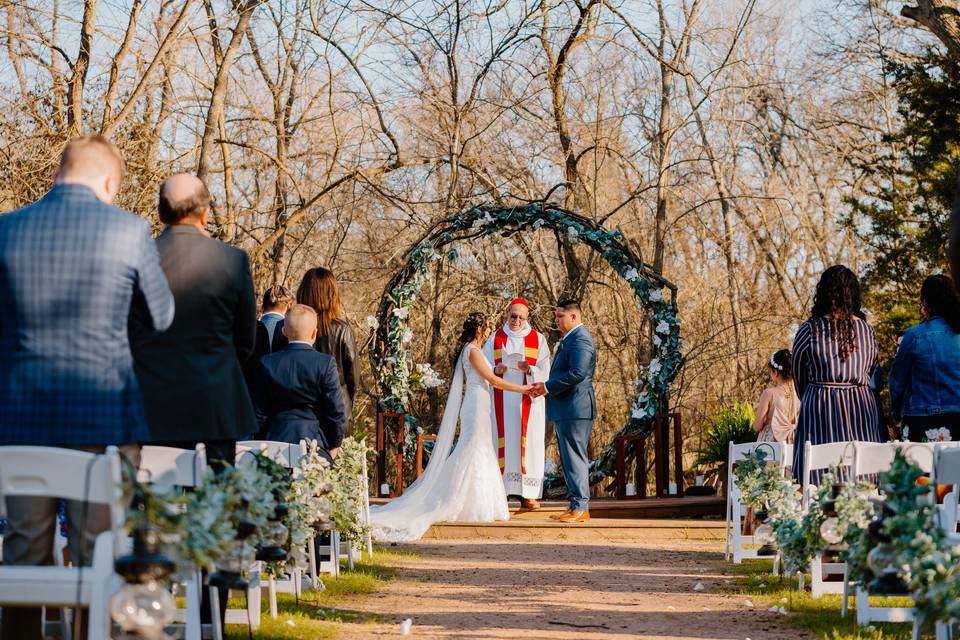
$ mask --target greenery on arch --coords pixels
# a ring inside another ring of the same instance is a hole
[[[447,260],[457,261],[456,243],[495,234],[508,236],[521,231],[547,228],[564,235],[573,243],[583,243],[597,252],[627,281],[653,326],[653,356],[647,365],[641,366],[630,399],[629,415],[620,433],[646,432],[657,414],[662,412],[672,384],[682,365],[680,330],[676,302],[676,287],[646,266],[629,246],[618,229],[608,230],[594,221],[552,204],[536,203],[515,207],[477,206],[437,222],[407,252],[405,262],[387,285],[376,316],[368,317],[368,325],[375,333],[375,341],[370,353],[372,369],[379,385],[382,410],[405,413],[416,371],[410,358],[409,347],[414,335],[408,323],[409,310],[430,274],[432,264],[446,256]],[[612,442],[592,465],[592,479],[596,480],[612,472],[614,449]]]

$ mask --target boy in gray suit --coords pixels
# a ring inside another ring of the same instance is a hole
[[[589,520],[589,499],[590,495],[588,443],[596,412],[596,401],[592,382],[596,363],[596,349],[592,337],[582,323],[582,313],[579,301],[565,297],[556,304],[555,321],[563,336],[558,343],[549,378],[546,382],[536,384],[532,395],[547,395],[547,420],[554,422],[563,472],[568,491],[569,508],[563,515],[550,517],[565,522],[584,522]]]

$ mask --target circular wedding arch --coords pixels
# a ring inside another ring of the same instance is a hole
[[[505,207],[486,205],[473,207],[436,222],[405,253],[404,263],[387,284],[376,315],[368,321],[375,333],[370,355],[371,367],[379,387],[380,395],[378,410],[405,414],[409,399],[411,366],[408,346],[414,335],[407,322],[410,307],[430,273],[430,264],[445,257],[450,260],[457,260],[456,243],[496,234],[507,237],[520,232],[544,228],[565,236],[573,243],[583,243],[601,255],[628,283],[653,327],[653,355],[647,366],[641,366],[630,399],[630,414],[617,435],[646,433],[656,416],[664,411],[670,388],[683,363],[677,307],[677,287],[647,266],[630,247],[619,229],[609,230],[594,221],[555,205],[547,203],[533,203],[521,206]],[[614,442],[610,442],[591,466],[592,479],[609,475],[613,465]]]

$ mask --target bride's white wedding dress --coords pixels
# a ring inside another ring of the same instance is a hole
[[[468,343],[460,354],[432,456],[421,477],[400,496],[386,505],[371,508],[371,523],[377,540],[397,542],[418,540],[435,522],[488,522],[509,520],[509,510],[498,462],[492,446],[492,430],[490,414],[491,398],[490,386],[473,367],[469,359],[470,350],[478,348]],[[451,453],[459,417],[460,437]]]

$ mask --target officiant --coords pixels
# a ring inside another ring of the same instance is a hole
[[[545,398],[504,392],[495,388],[492,395],[491,418],[493,429],[494,446],[498,453],[499,463],[507,496],[521,500],[521,506],[526,509],[538,509],[543,486],[545,447]],[[550,350],[545,336],[532,328],[528,323],[529,305],[524,298],[516,298],[507,306],[504,325],[493,334],[486,343],[483,350],[485,356],[494,366],[494,373],[509,382],[521,385],[547,381],[550,371]]]

